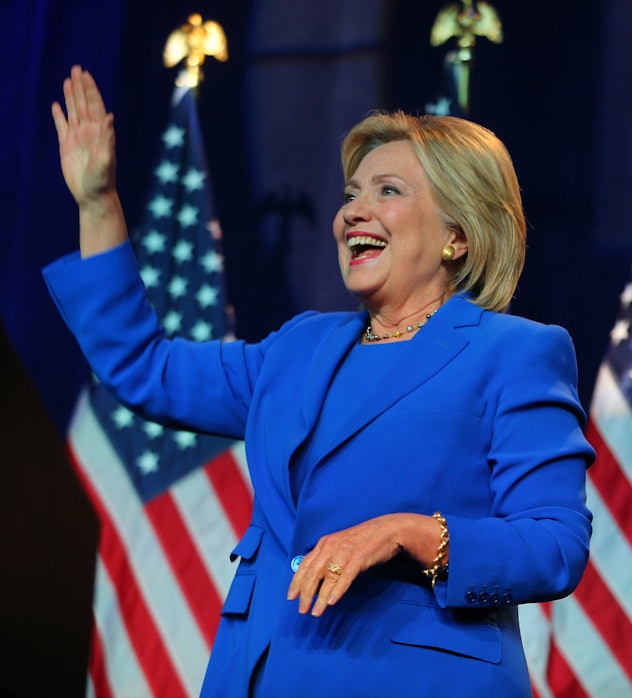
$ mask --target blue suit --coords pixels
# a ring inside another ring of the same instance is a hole
[[[364,313],[304,313],[258,344],[166,340],[145,300],[130,247],[125,245],[84,261],[67,257],[44,270],[52,294],[100,379],[112,387],[122,401],[154,419],[244,439],[255,495],[252,523],[233,553],[240,561],[226,602],[202,694],[219,698],[248,697],[250,679],[258,659],[268,651],[258,696],[300,698],[331,696],[388,698],[496,696],[502,698],[530,695],[530,685],[520,639],[516,604],[558,598],[573,591],[587,562],[592,519],[585,503],[585,470],[594,453],[582,435],[584,415],[576,394],[576,364],[572,344],[565,330],[483,310],[462,295],[453,296],[411,340],[397,343],[397,361],[379,362],[366,375],[365,388],[329,406],[336,428],[320,440],[296,498],[290,483],[290,460],[313,430],[333,375],[350,347],[357,343],[367,319]],[[442,511],[450,531],[450,576],[431,589],[414,560],[402,555],[361,575],[340,602],[318,619],[300,615],[286,596],[294,565],[323,535],[389,512],[431,513]]]

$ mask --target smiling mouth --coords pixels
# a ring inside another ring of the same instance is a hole
[[[378,238],[368,235],[357,235],[347,237],[347,244],[352,256],[352,260],[357,260],[373,258],[381,253],[383,249],[387,246],[387,242]]]

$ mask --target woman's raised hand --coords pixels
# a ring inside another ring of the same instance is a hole
[[[65,80],[63,86],[67,119],[58,101],[52,104],[52,113],[58,137],[62,170],[67,186],[80,207],[89,206],[92,202],[96,202],[105,194],[110,194],[115,191],[115,139],[112,114],[106,112],[104,103],[93,77],[79,66],[72,66],[70,77]]]
[[[62,171],[68,188],[79,206],[80,222],[80,244],[82,257],[87,257],[107,250],[127,240],[127,229],[119,197],[116,189],[115,172],[116,168],[115,139],[112,114],[107,113],[100,93],[92,76],[79,66],[72,66],[70,77],[65,80],[63,86],[67,117],[58,102],[52,104],[52,113],[58,136]]]

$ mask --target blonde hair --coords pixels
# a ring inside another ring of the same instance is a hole
[[[526,227],[519,186],[511,158],[502,142],[489,130],[468,120],[449,116],[415,116],[400,112],[375,112],[353,127],[343,140],[341,151],[343,172],[346,182],[352,177],[361,161],[369,152],[383,144],[403,140],[411,141],[431,184],[433,197],[446,224],[464,235],[468,243],[467,255],[451,264],[454,290],[471,292],[473,302],[487,309],[502,312],[506,310],[513,296],[524,265],[526,246]]]

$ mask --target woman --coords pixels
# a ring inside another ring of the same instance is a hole
[[[353,128],[343,143],[344,202],[333,223],[341,271],[347,288],[364,306],[360,313],[303,313],[258,344],[167,341],[144,297],[114,183],[114,129],[92,77],[75,66],[64,84],[67,119],[58,103],[53,109],[65,179],[79,206],[81,253],[56,262],[44,271],[52,294],[99,377],[127,404],[155,420],[245,439],[255,496],[252,524],[233,552],[241,559],[222,613],[222,619],[202,690],[204,696],[324,697],[529,696],[530,684],[519,634],[517,604],[558,598],[573,591],[586,565],[591,526],[584,495],[585,471],[594,454],[582,435],[583,413],[576,394],[576,363],[571,340],[563,329],[505,315],[524,261],[525,229],[518,185],[510,158],[498,138],[480,126],[456,118],[374,114]]]

